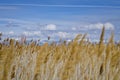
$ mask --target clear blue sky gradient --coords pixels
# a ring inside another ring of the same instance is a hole
[[[47,24],[53,24],[57,25],[57,30],[62,30],[66,29],[66,31],[70,31],[71,30],[70,28],[74,27],[85,26],[85,25],[101,23],[103,24],[106,23],[110,23],[113,25],[114,25],[116,31],[115,32],[117,36],[116,35],[116,40],[118,40],[120,39],[119,35],[120,35],[117,30],[119,30],[120,24],[120,1],[118,0],[0,0],[0,32],[3,32],[7,34],[8,32],[12,31],[16,33],[16,34],[20,34],[25,31],[27,31],[28,30],[24,28],[30,26],[30,28],[37,30],[41,25],[43,26]],[[6,27],[6,25],[12,26],[10,28]],[[24,26],[25,25],[27,26]]]

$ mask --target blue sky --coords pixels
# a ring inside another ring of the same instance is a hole
[[[109,30],[113,30],[114,28],[116,36],[115,37],[116,41],[120,40],[119,33],[120,27],[119,29],[120,23],[120,1],[118,0],[1,0],[0,3],[0,33],[1,31],[4,35],[4,37],[9,37],[18,38],[23,34],[27,36],[29,40],[29,38],[38,38],[47,39],[46,37],[50,35],[53,39],[60,38],[58,37],[69,39],[73,38],[79,33],[88,33],[90,38],[93,39],[97,40],[99,36],[99,30],[101,30],[102,26],[105,25],[107,31],[109,32],[106,32],[106,38],[110,37],[109,36],[108,34],[110,33]]]
[[[57,5],[55,4],[60,5],[104,5],[109,6],[107,5],[112,6],[120,6],[120,1],[118,0],[1,0],[0,2],[3,3],[7,4],[5,3],[10,4],[43,4],[44,6],[44,4]]]

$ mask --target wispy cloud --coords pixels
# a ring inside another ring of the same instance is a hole
[[[27,6],[40,7],[62,7],[75,8],[85,7],[88,8],[120,8],[120,6],[109,6],[105,5],[107,6],[99,5],[50,5],[52,4],[48,5],[44,4],[45,5],[39,4],[0,4],[0,6]]]
[[[0,4],[0,10],[13,10],[18,8],[14,6],[1,6]]]
[[[0,21],[4,21],[17,23],[29,23],[33,24],[35,22],[23,20],[10,18],[0,18]]]

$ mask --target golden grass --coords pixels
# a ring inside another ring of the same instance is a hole
[[[95,44],[85,41],[84,41],[86,34],[84,35],[78,35],[73,41],[66,45],[66,43],[64,42],[58,45],[54,43],[50,45],[47,43],[43,44],[42,46],[38,45],[37,45],[33,42],[32,41],[29,45],[21,44],[18,42],[11,39],[10,40],[6,40],[10,43],[10,45],[6,45],[0,44],[0,80],[120,80],[120,44],[115,44],[114,41],[114,34],[112,33],[108,43],[106,44],[105,45],[103,41],[104,39],[105,28],[103,27],[101,35],[99,44]]]

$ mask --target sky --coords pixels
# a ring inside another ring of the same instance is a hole
[[[25,35],[27,38],[28,39],[36,39],[47,40],[47,36],[51,36],[51,40],[59,40],[60,38],[64,39],[69,40],[73,39],[77,34],[81,34],[88,33],[88,37],[93,41],[98,41],[99,39],[100,32],[103,26],[104,25],[106,29],[105,41],[106,40],[110,37],[110,32],[113,31],[114,31],[115,35],[115,40],[118,41],[120,40],[120,31],[119,33],[120,27],[120,1],[118,0],[1,0],[0,3],[0,32],[4,33],[3,34],[3,38],[9,37],[14,38],[18,40],[19,39],[21,35]]]

